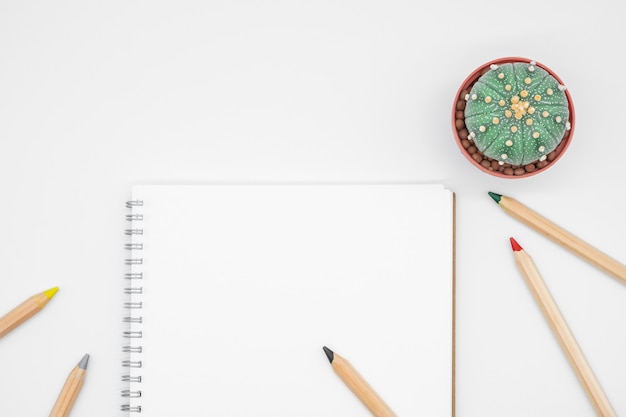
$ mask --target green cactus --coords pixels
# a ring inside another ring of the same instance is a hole
[[[570,130],[568,100],[564,92],[565,87],[532,60],[530,63],[517,62],[500,65],[492,65],[490,70],[478,79],[466,97],[465,123],[469,133],[469,137],[483,154],[496,160],[501,164],[524,165],[537,161],[545,160],[547,155],[555,149],[561,141],[566,130]]]

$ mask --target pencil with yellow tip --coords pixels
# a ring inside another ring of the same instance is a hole
[[[568,360],[590,400],[598,416],[605,417],[616,417],[616,414],[608,400],[571,331],[531,257],[514,239],[510,238],[512,248],[517,266],[541,311],[552,330]]]
[[[69,414],[78,396],[83,385],[84,379],[86,375],[87,366],[89,361],[89,355],[85,354],[81,360],[72,370],[68,376],[64,385],[52,410],[49,417],[67,417]]]
[[[490,192],[489,193],[492,199],[510,215],[583,259],[617,279],[626,285],[626,265],[622,264],[556,224],[537,213],[513,198]]]
[[[0,318],[0,338],[1,338],[38,312],[42,310],[50,300],[58,291],[58,287],[55,287],[35,295],[29,298]]]

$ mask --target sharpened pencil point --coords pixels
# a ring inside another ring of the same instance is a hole
[[[490,192],[488,192],[489,196],[497,203],[499,204],[501,199],[502,195],[496,193]]]
[[[44,290],[44,294],[50,299],[57,293],[59,289],[58,287],[55,287],[45,291]]]
[[[79,368],[84,370],[87,369],[88,364],[89,360],[89,354],[85,354],[81,360],[78,364],[78,366]]]
[[[512,250],[516,252],[520,251],[523,249],[513,237],[510,237],[511,247],[512,245]]]
[[[330,363],[332,363],[334,359],[334,352],[325,346],[324,345],[323,349],[326,354],[327,357]]]

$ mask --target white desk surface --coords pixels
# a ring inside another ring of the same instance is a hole
[[[120,344],[125,200],[133,183],[196,183],[234,181],[441,182],[457,192],[457,416],[511,416],[594,416],[594,411],[514,265],[508,240],[513,235],[532,255],[618,415],[626,415],[626,287],[505,215],[486,194],[490,190],[515,197],[625,263],[624,158],[626,147],[622,118],[625,107],[623,5],[616,1],[473,1],[435,2],[383,1],[125,1],[91,2],[68,0],[59,2],[4,1],[0,5],[0,265],[2,313],[36,292],[58,285],[61,289],[44,311],[0,341],[0,415],[13,417],[47,415],[68,372],[86,352],[92,354],[87,381],[71,415],[112,416],[119,409]],[[508,180],[491,177],[470,166],[451,139],[450,112],[456,90],[467,74],[484,62],[503,56],[524,56],[548,65],[563,79],[573,97],[577,119],[573,141],[565,156],[545,173],[526,179]]]

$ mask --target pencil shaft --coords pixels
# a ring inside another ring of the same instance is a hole
[[[521,250],[514,252],[516,263],[537,303],[550,326],[558,341],[598,415],[604,417],[614,417],[616,414],[601,387],[559,309],[555,301],[544,282],[532,259],[525,251]]]
[[[86,371],[77,366],[72,371],[67,378],[65,383],[53,408],[49,416],[50,417],[67,417],[69,414],[75,402],[82,387]]]
[[[552,240],[587,261],[593,265],[626,284],[626,266],[597,249],[529,208],[513,198],[502,196],[499,204],[508,214]]]
[[[384,401],[365,380],[348,361],[335,354],[332,363],[333,369],[342,380],[359,399],[369,410],[375,417],[396,417],[396,415]]]
[[[0,338],[1,338],[41,310],[50,299],[50,298],[43,293],[40,293],[29,298],[0,318]]]

